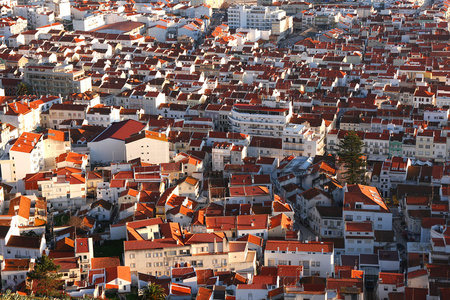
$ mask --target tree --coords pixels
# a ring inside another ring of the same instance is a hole
[[[16,93],[18,97],[19,96],[28,95],[32,93],[32,89],[30,85],[29,84],[22,81],[18,84]]]
[[[35,237],[39,237],[39,236],[35,231],[31,230],[29,231],[25,231],[21,233],[21,236]]]
[[[166,299],[166,297],[165,290],[159,285],[154,283],[150,283],[142,289],[142,294],[139,298],[142,300],[162,300]]]
[[[60,283],[59,279],[61,278],[62,274],[58,274],[57,272],[60,268],[60,266],[55,264],[52,259],[45,255],[37,259],[33,270],[27,273],[28,278],[31,282],[32,286],[32,291],[38,296],[60,296],[60,292],[58,290]]]
[[[362,151],[364,144],[362,140],[359,137],[356,132],[350,130],[346,135],[339,143],[339,153],[338,151],[339,160],[344,166],[347,170],[342,174],[344,174],[347,182],[351,184],[364,183],[365,179],[365,171],[366,163],[364,155]]]
[[[230,8],[230,3],[229,3],[226,1],[224,1],[221,6],[220,9],[221,10],[228,10],[229,6]]]

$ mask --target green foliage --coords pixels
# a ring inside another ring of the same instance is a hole
[[[0,300],[46,300],[50,299],[67,300],[71,300],[70,296],[66,295],[63,295],[57,297],[59,298],[55,298],[49,297],[51,298],[43,297],[38,297],[32,294],[30,295],[20,295],[16,293],[12,293],[11,290],[7,290],[7,291],[1,294],[0,295]]]
[[[103,244],[104,245],[94,247],[94,257],[111,257],[118,256],[122,259],[122,255],[124,251],[124,245],[123,240],[105,240]]]
[[[22,81],[22,82],[19,83],[17,87],[17,91],[16,92],[17,96],[30,95],[32,92],[32,87],[27,83]]]
[[[32,283],[32,288],[33,292],[35,292],[37,296],[47,296],[45,297],[54,296],[60,296],[60,292],[58,290],[60,283],[59,279],[61,278],[62,274],[58,274],[57,272],[60,268],[60,266],[55,264],[52,259],[45,255],[37,259],[33,270],[27,273],[28,278]]]
[[[38,233],[37,235],[35,231],[31,230],[29,231],[23,232],[22,231],[21,236],[35,237],[39,237]]]
[[[68,224],[70,220],[70,216],[67,214],[61,214],[54,217],[54,225],[57,226],[63,226]]]
[[[149,283],[149,285],[148,285],[142,289],[142,295],[138,298],[141,300],[164,300],[166,297],[165,291],[161,286],[154,283]]]
[[[338,151],[339,160],[344,166],[347,170],[343,174],[345,175],[346,181],[350,184],[357,184],[365,182],[365,171],[366,163],[363,152],[364,143],[359,137],[356,132],[351,131],[339,142],[339,153]]]

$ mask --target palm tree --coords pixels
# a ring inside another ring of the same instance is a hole
[[[166,297],[165,290],[159,285],[154,283],[150,283],[142,289],[142,294],[140,297],[141,300],[162,300],[166,299]]]
[[[22,81],[18,84],[16,93],[18,97],[19,96],[27,95],[31,94],[32,89],[30,85],[29,84]]]

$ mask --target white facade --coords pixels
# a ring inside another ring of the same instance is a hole
[[[42,197],[46,197],[48,206],[50,206],[57,210],[61,210],[69,208],[79,208],[86,203],[86,184],[83,177],[81,175],[73,178],[68,178],[64,175],[59,175],[52,178],[52,180],[40,181],[38,183],[41,188],[41,193]]]
[[[285,126],[289,121],[292,115],[292,105],[288,108],[274,108],[241,104],[236,104],[233,108],[229,117],[229,121],[231,126],[231,131],[256,136],[281,137]]]
[[[26,174],[39,172],[44,165],[44,157],[42,143],[42,135],[38,134],[24,132],[19,138],[10,150],[9,155],[9,160],[1,161],[2,165],[2,179],[7,182],[15,182],[23,179],[26,175]],[[6,171],[8,167],[9,171]]]
[[[86,31],[90,31],[106,24],[104,14],[96,14],[94,15],[90,15],[81,19],[77,19],[73,20],[73,29],[75,30]]]
[[[164,134],[149,131],[145,131],[137,135],[132,137],[127,140],[125,144],[126,154],[126,160],[129,161],[136,158],[140,158],[142,162],[155,164],[164,163],[169,163],[170,159],[169,142]]]
[[[286,19],[288,23],[291,18],[286,16],[286,12],[275,6],[253,6],[237,5],[228,9],[228,24],[230,29],[245,28],[249,28],[263,30],[268,30],[277,31],[276,28],[281,28],[286,27]],[[282,30],[281,33],[286,31],[290,32],[292,29],[292,20],[289,25],[287,30]]]
[[[312,129],[300,124],[288,124],[283,131],[282,137],[283,147],[283,151],[285,155],[293,155],[313,157],[317,155],[323,155],[324,151],[325,143],[325,134],[316,134]]]
[[[264,266],[291,265],[299,265],[303,266],[303,272],[304,276],[309,276],[314,275],[322,277],[332,276],[334,272],[334,251],[333,243],[329,242],[315,242],[283,241],[267,241],[267,242],[264,254]]]

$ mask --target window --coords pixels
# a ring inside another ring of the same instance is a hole
[[[133,253],[131,253],[129,257],[131,258],[129,259],[134,259],[135,258],[135,254]]]
[[[135,268],[135,264],[133,263],[131,263],[130,266],[130,268]]]

